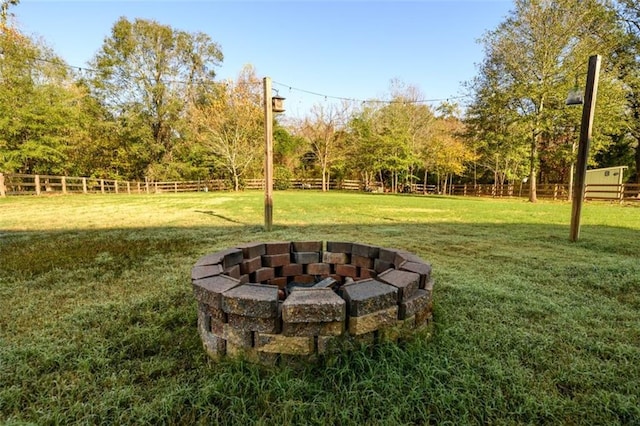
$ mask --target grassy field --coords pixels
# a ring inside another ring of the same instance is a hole
[[[580,242],[569,243],[570,204],[543,202],[533,205],[520,200],[503,200],[306,192],[275,192],[274,232],[263,232],[263,194],[258,192],[138,196],[106,196],[8,197],[0,200],[0,423],[7,424],[332,424],[640,424],[640,207],[586,203]],[[189,270],[199,256],[246,241],[315,240],[350,240],[409,250],[432,262],[435,280],[433,330],[399,346],[383,345],[344,354],[307,367],[270,369],[239,361],[209,362],[196,331],[196,303],[189,284]]]

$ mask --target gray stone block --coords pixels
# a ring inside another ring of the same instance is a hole
[[[429,308],[431,300],[429,292],[425,290],[418,289],[413,296],[399,305],[399,319],[403,320],[410,317],[422,312],[426,309]]]
[[[381,282],[374,279],[367,279],[343,286],[342,290],[342,294],[347,303],[347,309],[350,316],[355,317],[369,314],[374,312],[393,307],[397,307],[397,295],[398,291],[396,287]]]
[[[320,262],[320,252],[296,252],[298,251],[292,253],[293,261],[294,263],[303,265],[307,264],[316,263]]]
[[[226,313],[231,314],[257,318],[273,318],[278,316],[278,288],[273,286],[268,286],[256,284],[243,284],[226,291],[222,296],[222,308]]]
[[[286,336],[337,336],[342,335],[345,331],[345,321],[337,321],[335,322],[299,323],[290,323],[284,322],[282,328],[282,334]]]
[[[198,301],[213,308],[220,309],[222,306],[222,294],[227,291],[237,286],[241,285],[240,281],[234,278],[224,275],[217,275],[215,276],[192,281],[193,290],[195,296]]]
[[[227,314],[228,321],[228,325],[238,330],[245,331],[251,331],[267,333],[279,333],[281,328],[281,323],[280,319],[276,317],[272,318],[263,318],[243,316],[244,315]]]
[[[427,263],[419,263],[411,261],[405,261],[399,269],[420,274],[421,278],[419,287],[424,290],[426,284],[430,279],[431,269],[432,271],[431,265]]]
[[[208,277],[210,277],[222,274],[224,271],[221,264],[214,264],[212,265],[194,266],[191,271],[191,276],[192,280],[196,280]]]
[[[282,317],[284,322],[291,323],[320,322],[327,322],[344,321],[346,317],[346,302],[333,291],[327,288],[319,289],[312,288],[308,289],[302,288],[298,288],[287,297],[282,306]]]
[[[209,265],[220,264],[223,262],[225,254],[226,254],[226,250],[222,251],[208,254],[202,257],[196,262],[194,266],[205,266]]]
[[[378,280],[398,288],[398,302],[403,302],[410,298],[415,294],[419,287],[421,277],[417,273],[401,270],[390,269],[378,275]]]
[[[223,268],[228,269],[240,264],[244,259],[242,249],[230,249],[226,251],[223,262]]]

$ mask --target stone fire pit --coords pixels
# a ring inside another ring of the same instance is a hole
[[[215,359],[224,356],[243,356],[251,361],[274,365],[281,360],[304,359],[312,361],[323,355],[361,343],[367,344],[379,341],[395,341],[428,324],[432,318],[432,293],[431,265],[410,252],[357,243],[337,242],[307,241],[301,242],[273,242],[244,244],[202,257],[192,269],[191,277],[195,296],[198,301],[198,329],[208,355]]]

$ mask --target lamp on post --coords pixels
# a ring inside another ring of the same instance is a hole
[[[570,90],[566,100],[566,106],[582,105],[584,102],[583,90],[576,85],[573,89]]]
[[[284,106],[284,102],[285,98],[280,96],[277,94],[274,96],[272,96],[272,111],[275,113],[281,113],[285,111]]]
[[[272,88],[271,79],[265,76],[263,80],[264,98],[265,139],[265,163],[264,167],[265,181],[265,203],[264,207],[265,227],[266,231],[272,231],[273,215],[273,113],[281,113],[285,111],[283,102],[285,98],[271,95]]]
[[[589,149],[592,133],[592,125],[594,116],[601,59],[599,55],[594,55],[589,58],[586,84],[584,98],[584,103],[578,101],[578,97],[574,89],[567,99],[567,105],[576,105],[583,104],[576,173],[574,181],[570,235],[570,239],[573,243],[578,240],[580,231],[581,210],[585,192],[585,182]]]

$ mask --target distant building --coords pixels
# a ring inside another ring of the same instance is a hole
[[[623,197],[623,180],[624,170],[628,168],[627,166],[612,167],[597,169],[587,170],[585,181],[585,198],[595,200],[599,199],[606,200],[621,200]]]

